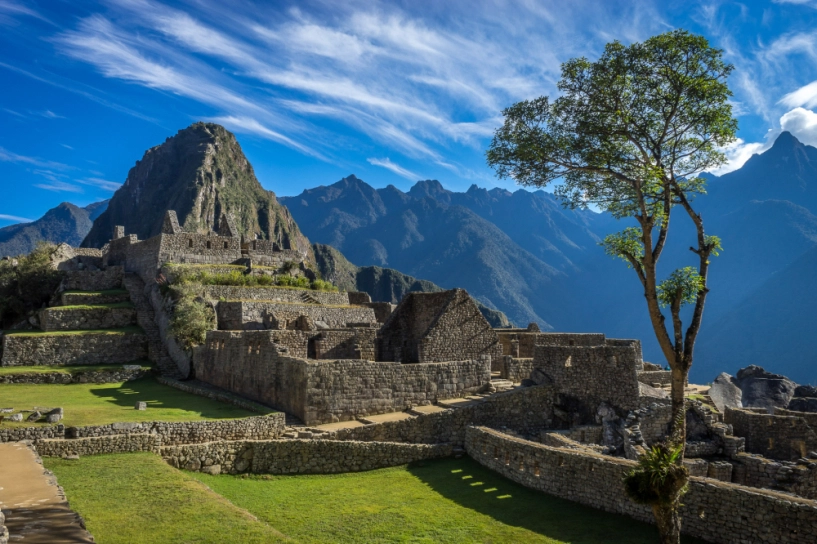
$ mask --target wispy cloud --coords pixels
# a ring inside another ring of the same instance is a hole
[[[122,183],[115,182],[106,180],[99,178],[91,177],[93,178],[76,179],[75,182],[85,185],[94,186],[107,191],[115,191],[121,187]]]
[[[0,214],[0,220],[12,221],[25,223],[34,221],[31,219],[27,218],[13,215],[5,214]]]
[[[0,162],[7,162],[28,164],[39,167],[65,170],[69,170],[74,167],[54,161],[45,160],[35,157],[20,155],[0,147]]]
[[[379,159],[375,158],[368,158],[366,161],[375,166],[379,166],[387,169],[400,176],[415,182],[420,179],[420,176],[411,171],[404,168],[393,162],[388,158]]]
[[[76,185],[66,182],[56,180],[46,183],[38,183],[34,184],[34,187],[51,191],[57,192],[61,192],[80,193],[84,192],[82,188]]]

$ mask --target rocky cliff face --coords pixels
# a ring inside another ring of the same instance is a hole
[[[142,240],[160,233],[166,210],[175,210],[184,230],[205,233],[216,228],[222,212],[233,213],[240,234],[250,239],[270,239],[279,243],[281,247],[301,250],[306,258],[313,261],[311,247],[286,208],[278,202],[274,194],[261,186],[234,135],[220,125],[198,122],[181,131],[158,146],[149,149],[130,171],[126,181],[114,195],[106,211],[98,217],[83,243],[83,247],[102,247],[111,237],[115,225],[123,225],[127,234],[136,234]]]

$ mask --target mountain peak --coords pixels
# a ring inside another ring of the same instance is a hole
[[[160,145],[150,148],[129,172],[126,181],[113,195],[106,210],[97,217],[82,246],[101,247],[111,238],[114,226],[123,225],[128,234],[136,234],[141,240],[160,234],[166,210],[174,210],[186,231],[206,233],[217,228],[217,221],[224,212],[234,213],[238,232],[251,238],[258,237],[277,242],[281,248],[296,249],[311,255],[311,247],[286,209],[277,200],[274,194],[262,187],[234,135],[222,126],[212,123],[197,122],[179,131]]]
[[[408,194],[414,198],[419,199],[429,197],[438,200],[440,196],[447,197],[450,193],[450,191],[446,190],[438,180],[423,180],[418,182],[409,190]],[[445,201],[449,200],[448,198],[444,198]]]
[[[772,146],[772,149],[779,148],[791,149],[792,148],[803,145],[795,136],[788,131],[782,131],[775,140]]]

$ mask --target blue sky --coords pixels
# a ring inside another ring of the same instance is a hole
[[[331,1],[267,2],[200,0],[173,3],[148,0],[70,1],[0,0],[0,226],[38,217],[64,200],[83,205],[109,197],[145,150],[199,119],[221,123],[236,133],[262,184],[280,195],[295,195],[305,188],[330,184],[352,172],[378,188],[392,183],[405,191],[418,179],[438,179],[451,190],[465,190],[469,185],[514,187],[496,180],[484,163],[484,150],[501,119],[501,110],[517,100],[554,93],[560,63],[574,56],[596,57],[608,41],[634,42],[677,27],[705,35],[736,67],[730,81],[740,125],[740,140],[728,150],[732,169],[768,146],[781,130],[791,130],[802,142],[817,144],[817,0],[765,2],[535,1],[431,1],[383,2]]]

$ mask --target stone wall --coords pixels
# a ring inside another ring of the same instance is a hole
[[[342,440],[381,441],[393,441],[413,443],[451,443],[457,445],[464,445],[466,428],[472,425],[481,425],[497,428],[505,428],[524,435],[538,436],[543,429],[561,428],[568,422],[560,421],[553,411],[557,401],[557,394],[551,386],[534,386],[492,395],[482,401],[459,408],[421,415],[408,419],[339,430],[322,434],[322,438]]]
[[[473,359],[485,355],[495,358],[501,357],[502,350],[496,333],[485,319],[468,293],[461,289],[434,293],[408,293],[382,326],[378,342],[378,360],[402,362],[436,362],[458,360],[466,358]]]
[[[69,308],[57,306],[41,310],[39,314],[41,328],[45,331],[50,332],[64,330],[79,330],[121,328],[136,324],[136,310],[132,307],[125,307]]]
[[[505,355],[500,360],[499,364],[497,365],[502,379],[510,380],[515,383],[519,383],[523,380],[529,378],[534,368],[534,358],[516,358],[509,355]]]
[[[213,442],[205,444],[162,447],[157,452],[174,467],[213,474],[226,473],[232,474],[246,472],[260,474],[318,474],[356,472],[406,464],[414,461],[450,456],[452,451],[451,444],[410,444],[387,442],[362,442],[308,439],[303,440],[250,441],[230,442]]]
[[[285,415],[279,412],[266,415],[235,419],[176,422],[153,421],[136,423],[114,423],[106,425],[77,427],[67,427],[65,433],[66,438],[73,439],[129,434],[150,434],[156,436],[162,445],[168,445],[198,443],[220,440],[260,440],[278,438],[283,434],[285,426]]]
[[[151,370],[134,364],[132,368],[123,368],[131,365],[124,365],[124,367],[110,370],[84,370],[80,372],[61,372],[57,371],[44,373],[36,372],[21,372],[17,374],[6,374],[0,375],[0,384],[22,383],[35,384],[59,384],[82,383],[116,383],[138,379],[148,374]]]
[[[772,460],[756,454],[739,453],[729,458],[732,466],[731,481],[736,484],[782,491],[795,494],[806,498],[817,499],[817,462],[812,459],[801,459],[795,462],[780,461]]]
[[[97,291],[115,289],[121,288],[121,284],[124,272],[122,266],[112,266],[102,270],[84,270],[66,271],[62,284],[62,290]]]
[[[542,337],[542,333],[536,332],[530,332],[525,329],[495,329],[499,339],[502,349],[502,354],[506,356],[512,356],[516,358],[532,358],[534,354],[534,347],[537,343],[538,339]]]
[[[65,427],[61,424],[53,425],[33,427],[0,428],[0,442],[11,442],[29,440],[34,441],[55,438],[63,438],[65,431]]]
[[[375,361],[375,346],[377,329],[373,328],[352,328],[354,329],[326,330],[310,335],[312,349],[308,356],[317,359],[359,359],[371,361]]]
[[[627,515],[641,521],[652,523],[654,519],[649,507],[633,503],[624,493],[622,476],[635,466],[635,462],[578,450],[561,449],[511,437],[490,429],[472,427],[467,430],[465,447],[469,455],[479,463],[524,486],[612,513]],[[712,542],[733,544],[747,542],[782,544],[809,543],[817,541],[817,502],[810,500],[692,476],[681,510],[683,533]]]
[[[210,331],[204,348],[196,352],[194,363],[197,378],[216,386],[291,413],[310,425],[335,421],[349,420],[364,415],[370,415],[402,410],[409,406],[427,404],[480,391],[490,382],[490,364],[487,360],[416,364],[377,363],[363,360],[309,361],[284,355],[280,345],[274,343],[276,331],[248,331],[244,332]]]
[[[228,330],[299,329],[299,316],[308,316],[312,323],[320,321],[332,328],[344,328],[350,323],[365,323],[373,325],[377,323],[374,312],[371,308],[356,306],[327,306],[315,304],[291,303],[268,301],[219,301],[216,310],[219,330]]]
[[[767,457],[784,460],[795,460],[806,456],[809,452],[817,451],[817,432],[802,416],[774,415],[727,407],[724,416],[724,422],[732,426],[734,435],[745,438],[745,447],[747,452],[761,454]]]
[[[639,383],[637,377],[637,367],[642,363],[640,359],[640,348],[633,344],[592,346],[588,345],[565,346],[540,343],[535,346],[534,368],[542,371],[562,393],[574,397],[588,407],[591,412],[595,412],[595,407],[604,402],[624,410],[637,408],[639,400]]]
[[[125,302],[130,300],[128,292],[109,294],[95,294],[92,292],[63,292],[61,295],[61,306],[96,304],[107,304],[112,303]]]
[[[662,386],[671,385],[671,371],[660,370],[658,371],[643,371],[637,372],[637,380],[647,385],[654,386],[659,383]]]
[[[207,285],[201,287],[202,293],[207,297],[214,300],[256,300],[301,303],[305,294],[320,303],[326,305],[349,305],[349,295],[345,292],[334,292],[278,287],[250,287]]]
[[[64,439],[45,439],[36,441],[35,446],[39,454],[44,457],[61,457],[69,455],[76,455],[83,456],[120,453],[145,452],[154,452],[161,444],[161,439],[156,435],[148,433],[140,433],[138,434],[123,434],[81,438],[68,440]]]
[[[123,364],[134,360],[147,358],[147,338],[142,334],[120,333],[87,333],[83,334],[38,334],[34,335],[20,334],[6,334],[2,336],[3,348],[1,366],[77,365],[110,364]]]
[[[605,345],[606,339],[605,335],[600,333],[542,333],[537,339],[536,344],[540,345],[569,347],[572,346],[600,346]]]

